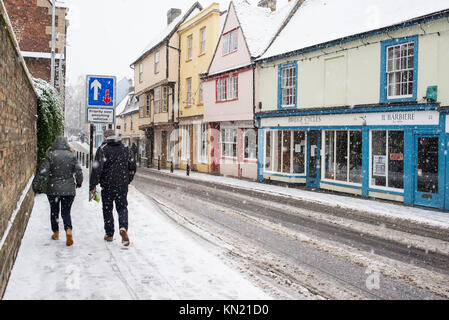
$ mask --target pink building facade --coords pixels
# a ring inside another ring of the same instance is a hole
[[[211,171],[221,175],[245,178],[253,180],[257,180],[257,130],[254,118],[254,93],[255,71],[251,55],[245,37],[244,32],[239,21],[235,5],[231,1],[223,29],[213,58],[207,74],[203,79],[204,95],[204,121],[209,123],[210,133],[210,151]]]

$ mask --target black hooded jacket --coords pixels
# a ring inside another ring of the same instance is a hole
[[[119,137],[114,136],[108,138],[98,149],[95,156],[95,160],[92,166],[92,169],[90,181],[90,190],[95,190],[96,185],[100,184],[102,188],[111,188],[118,187],[130,184],[133,180],[136,169],[136,163],[134,155],[128,148],[123,145]]]

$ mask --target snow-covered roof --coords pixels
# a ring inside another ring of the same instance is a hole
[[[135,112],[139,110],[139,104],[136,96],[134,92],[130,92],[121,102],[117,107],[116,110],[116,116],[121,116],[126,115],[130,113]]]
[[[305,0],[277,38],[260,59],[264,59],[303,49],[324,43],[392,26],[434,13],[449,9],[449,0],[393,0]]]
[[[130,65],[132,65],[136,63],[158,46],[168,37],[173,34],[180,25],[190,17],[195,14],[201,11],[203,7],[198,3],[200,2],[196,2],[192,5],[188,7],[190,8],[185,11],[182,10],[183,13],[176,18],[167,26],[157,33],[147,45],[136,60]]]
[[[285,3],[281,1],[277,6],[277,10],[272,12],[269,8],[258,7],[253,0],[251,3],[246,0],[239,0],[234,2],[235,10],[248,46],[248,48],[252,57],[257,57],[261,55],[275,36],[279,29],[294,7],[297,1],[292,1]]]

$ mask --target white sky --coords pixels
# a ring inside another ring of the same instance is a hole
[[[68,29],[67,50],[67,78],[68,84],[76,84],[78,77],[88,74],[109,75],[116,76],[119,82],[124,76],[133,79],[133,70],[128,66],[135,60],[150,41],[156,35],[166,26],[166,13],[171,8],[188,8],[195,2],[188,0],[165,0],[161,2],[152,0],[65,0],[65,4],[69,7],[68,19],[70,24]],[[221,10],[227,10],[228,0],[219,0]],[[204,8],[214,1],[212,1],[199,1]]]

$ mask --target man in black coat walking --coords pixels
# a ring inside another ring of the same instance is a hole
[[[119,222],[120,234],[122,238],[122,243],[127,247],[130,243],[128,233],[128,204],[127,200],[128,186],[133,180],[136,169],[136,163],[134,153],[122,144],[120,137],[116,136],[114,130],[106,130],[104,134],[105,140],[103,144],[97,150],[92,168],[90,180],[90,191],[93,196],[96,192],[96,187],[99,183],[102,189],[101,193],[105,233],[104,239],[109,242],[113,241],[114,230],[113,203],[115,203],[119,218]]]

